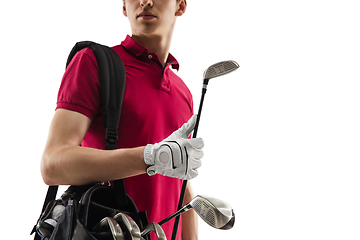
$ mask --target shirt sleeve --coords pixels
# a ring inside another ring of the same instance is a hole
[[[75,111],[83,114],[87,116],[92,120],[99,111],[100,105],[100,92],[98,68],[95,56],[91,49],[86,48],[80,51],[75,55],[65,71],[59,90],[57,100],[57,105],[56,109],[65,109]]]

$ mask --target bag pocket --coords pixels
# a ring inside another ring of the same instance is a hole
[[[50,238],[51,235],[53,231],[57,224],[58,220],[65,208],[65,207],[61,202],[56,200],[53,200],[49,202],[44,211],[40,217],[36,225],[36,230],[37,234],[41,236],[43,238]]]
[[[59,218],[56,226],[52,234],[51,235],[50,240],[70,240],[72,236],[71,235],[73,231],[75,223],[76,223],[76,205],[77,203],[72,200],[69,200],[63,212]]]

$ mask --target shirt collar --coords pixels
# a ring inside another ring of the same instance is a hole
[[[122,45],[128,50],[134,54],[138,57],[143,55],[148,56],[149,54],[148,49],[144,46],[138,43],[128,35],[127,35],[126,39],[122,42]],[[167,66],[170,65],[174,69],[179,70],[179,64],[175,57],[169,53],[167,61]]]

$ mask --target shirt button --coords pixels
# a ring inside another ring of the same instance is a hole
[[[151,59],[152,59],[153,56],[152,55],[148,55],[148,58]]]

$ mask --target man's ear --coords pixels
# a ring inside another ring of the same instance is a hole
[[[187,3],[186,0],[180,0],[179,7],[178,5],[178,10],[176,11],[175,16],[182,16],[185,12],[187,7]]]
[[[126,8],[125,4],[125,0],[123,0],[123,14],[126,18],[127,16]]]

